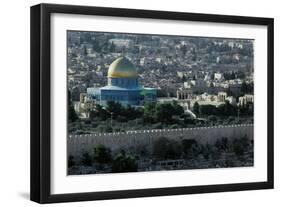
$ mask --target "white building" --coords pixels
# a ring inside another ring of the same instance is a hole
[[[128,48],[132,47],[133,43],[133,41],[129,39],[123,39],[113,38],[115,39],[110,39],[109,42],[110,44],[114,44],[116,47],[121,48],[123,47]]]
[[[245,94],[244,96],[240,97],[239,98],[239,106],[244,106],[248,103],[254,103],[254,95],[250,94]]]
[[[223,74],[221,73],[214,73],[214,79],[219,81],[223,79]]]

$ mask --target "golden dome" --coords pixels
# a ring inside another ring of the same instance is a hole
[[[133,64],[125,57],[120,57],[113,61],[109,67],[108,73],[108,77],[113,78],[136,78],[137,76],[137,71]]]

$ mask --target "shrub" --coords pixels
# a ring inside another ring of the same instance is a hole
[[[71,154],[68,158],[68,167],[71,167],[75,165],[74,158]]]
[[[94,161],[95,161],[102,164],[103,163],[109,163],[112,159],[111,155],[111,151],[108,147],[107,149],[104,145],[97,145],[94,149],[94,158],[93,156]]]
[[[216,122],[218,120],[216,116],[214,115],[210,115],[208,118],[208,120],[212,122]]]
[[[88,152],[84,152],[82,155],[82,160],[81,161],[84,166],[91,166],[92,164],[92,158]]]
[[[235,139],[233,142],[233,150],[237,156],[241,156],[244,155],[245,152],[249,146],[250,144],[250,140],[246,137],[248,136],[245,136],[239,139]]]
[[[122,150],[113,161],[112,168],[112,172],[136,172],[138,168],[138,166],[136,162],[135,157],[134,157],[130,155],[126,155],[125,151],[123,150]]]
[[[223,138],[217,140],[215,144],[216,148],[220,151],[227,151],[229,148],[228,138],[224,137],[221,137]]]
[[[181,145],[177,142],[173,140],[171,140],[165,137],[161,137],[153,143],[153,154],[156,158],[161,159],[176,159],[180,157],[182,153],[182,149]]]
[[[196,140],[192,139],[186,139],[182,140],[182,145],[183,151],[187,156],[191,158],[194,157],[198,156],[198,155],[200,152],[200,147],[197,142]]]
[[[214,155],[215,151],[214,147],[212,145],[208,144],[204,145],[202,145],[201,148],[201,152],[203,156],[206,160],[212,159]]]

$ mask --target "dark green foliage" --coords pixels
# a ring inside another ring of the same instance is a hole
[[[215,144],[216,148],[220,151],[228,151],[229,149],[229,145],[228,138],[224,137],[221,137],[223,138],[217,140]]]
[[[91,166],[92,164],[92,158],[88,152],[84,152],[82,155],[82,160],[81,161],[84,166]]]
[[[237,114],[237,107],[230,104],[229,101],[225,101],[225,103],[220,105],[217,107],[213,105],[207,104],[209,105],[200,105],[195,103],[193,109],[194,113],[198,114],[198,113],[203,116],[209,116],[210,120],[210,121],[215,122],[215,117],[214,116],[221,116],[221,117],[226,116],[236,116]],[[210,117],[211,115],[215,115],[212,117]]]
[[[235,164],[233,160],[231,159],[226,159],[225,162],[225,167],[235,167]]]
[[[240,71],[236,72],[236,74],[237,78],[241,79],[245,79],[246,77],[245,73],[241,71]]]
[[[123,109],[122,105],[118,102],[113,101],[109,101],[107,102],[106,111],[110,112],[108,113],[113,113],[114,118],[116,115],[120,115],[121,114]]]
[[[78,118],[78,117],[74,109],[74,107],[71,100],[71,94],[69,90],[68,91],[68,119],[70,122],[74,122],[79,119]]]
[[[245,105],[241,106],[240,105],[239,111],[240,109],[240,115],[249,116],[253,116],[254,108],[254,104],[250,102]]]
[[[111,155],[111,151],[108,147],[107,149],[104,145],[97,145],[94,149],[94,158],[93,156],[94,161],[95,161],[101,164],[106,163],[107,163],[111,162],[112,158]]]
[[[221,153],[215,146],[210,144],[205,144],[207,145],[201,145],[201,152],[203,156],[206,160],[213,161],[214,161],[220,158],[221,154]]]
[[[157,90],[157,97],[166,97],[167,95],[167,91],[163,89],[159,89],[161,90]]]
[[[181,82],[185,82],[187,79],[185,75],[183,75],[181,79]]]
[[[229,103],[229,101],[225,101],[225,104],[219,105],[218,108],[218,115],[223,116],[236,116],[237,114],[237,108]]]
[[[235,142],[233,145],[233,149],[236,155],[239,156],[240,156],[244,155],[244,149],[242,145],[238,142]]]
[[[144,106],[143,117],[145,122],[148,123],[153,123],[155,120],[156,119],[155,114],[156,109],[155,108],[155,104],[153,103],[145,103]]]
[[[78,121],[78,117],[74,109],[73,105],[69,105],[68,108],[68,120],[71,122],[75,122],[77,119]]]
[[[223,73],[223,76],[225,80],[232,80],[236,79],[236,75],[233,71],[231,72],[227,72]]]
[[[254,86],[253,83],[247,83],[244,81],[241,86],[241,96],[248,93],[252,94],[254,90]]]
[[[173,101],[172,105],[174,113],[174,115],[179,116],[180,116],[184,114],[184,110],[182,106],[181,106],[175,101]]]
[[[98,104],[96,105],[94,110],[90,112],[90,119],[94,119],[97,118],[103,120],[105,120],[110,117],[110,113],[104,109],[103,108],[101,105]]]
[[[182,153],[182,146],[177,142],[173,140],[171,140],[165,137],[161,137],[153,143],[153,154],[156,158],[161,159],[179,159]]]
[[[68,167],[71,167],[75,165],[74,158],[71,154],[68,158]]]
[[[142,117],[144,112],[143,113],[143,109],[139,108],[135,108],[129,105],[123,109],[122,112],[123,117],[126,117],[127,120],[133,120],[137,118]]]
[[[209,144],[205,144],[207,145],[202,145],[201,148],[201,152],[203,156],[206,160],[212,159],[212,156],[215,152],[215,150],[213,146]]]
[[[121,122],[125,122],[126,121],[135,119],[143,116],[143,110],[139,108],[135,108],[130,106],[123,106],[118,102],[112,101],[108,101],[106,106],[105,108],[98,104],[96,105],[94,110],[90,112],[90,118],[92,119],[96,119],[105,120],[110,119],[117,120]]]
[[[96,132],[103,133],[111,133],[113,131],[112,127],[107,124],[99,124],[96,129],[98,131]]]
[[[184,160],[184,166],[188,169],[222,167],[252,166],[253,160],[253,141],[249,140],[247,136],[243,136],[230,141],[226,136],[219,139],[214,143],[209,144],[199,143],[194,139],[173,140],[162,136],[152,143],[152,154],[149,148],[145,145],[136,146],[135,151],[129,153],[122,150],[120,152],[114,159],[111,154],[111,150],[102,145],[97,145],[94,149],[93,157],[87,152],[83,153],[81,163],[75,163],[72,156],[68,156],[68,166],[71,170],[75,170],[77,168],[70,168],[73,166],[91,166],[90,168],[86,168],[87,170],[92,169],[94,173],[103,172],[111,172],[115,173],[126,172],[135,172],[144,170],[143,163],[149,164],[153,169],[153,166],[157,165],[158,161],[180,160]],[[182,169],[183,166],[169,166],[173,169]],[[141,166],[137,166],[139,162]]]
[[[216,115],[218,112],[217,107],[213,105],[200,105],[200,114],[203,115],[209,115],[207,116],[212,115]]]
[[[250,144],[250,140],[246,137],[248,136],[245,136],[239,139],[235,139],[233,142],[233,150],[237,156],[243,156],[245,152],[245,150],[246,152]]]
[[[183,140],[182,141],[182,150],[187,157],[189,158],[193,158],[197,157],[200,152],[200,147],[196,140],[192,139],[185,139]]]
[[[112,166],[112,172],[136,172],[138,168],[138,166],[134,157],[130,155],[127,155],[124,150],[121,150],[121,151],[113,161]]]
[[[145,104],[144,109],[144,121],[147,123],[152,123],[159,122],[167,124],[171,124],[176,123],[173,117],[176,116],[180,117],[179,116],[183,115],[184,111],[182,107],[175,102],[171,104],[170,103],[158,104]]]
[[[156,109],[156,115],[155,113],[157,121],[159,121],[165,123],[172,123],[172,116],[173,116],[175,111],[174,110],[173,106],[170,104],[167,103],[163,104],[157,104]]]
[[[208,120],[215,123],[216,121],[217,123],[218,118],[214,115],[210,115],[208,118]]]
[[[184,109],[177,102],[160,104],[162,103],[145,103],[143,108],[140,107],[124,106],[117,102],[109,101],[107,106],[105,107],[98,104],[91,110],[89,119],[77,121],[75,111],[68,114],[73,114],[73,121],[69,121],[68,129],[71,134],[83,134],[95,132],[103,133],[118,132],[123,132],[129,130],[157,129],[170,128],[179,128],[207,126],[248,123],[252,123],[254,121],[248,116],[253,116],[253,103],[248,103],[244,106],[237,107],[232,105],[227,101],[217,107],[213,105],[199,105],[196,101],[193,107],[193,112],[199,117],[197,118],[192,117],[188,114],[184,113]]]
[[[192,126],[196,125],[197,122],[196,119],[187,117],[185,118],[184,119],[184,124],[188,125],[192,125]]]
[[[200,113],[200,111],[199,107],[200,109],[198,102],[195,102],[194,106],[193,107],[193,112],[197,115],[201,114]]]

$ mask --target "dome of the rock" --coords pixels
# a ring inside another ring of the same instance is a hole
[[[136,78],[137,76],[137,71],[134,65],[125,57],[120,57],[111,63],[111,64],[108,71],[108,77],[111,78]]]

